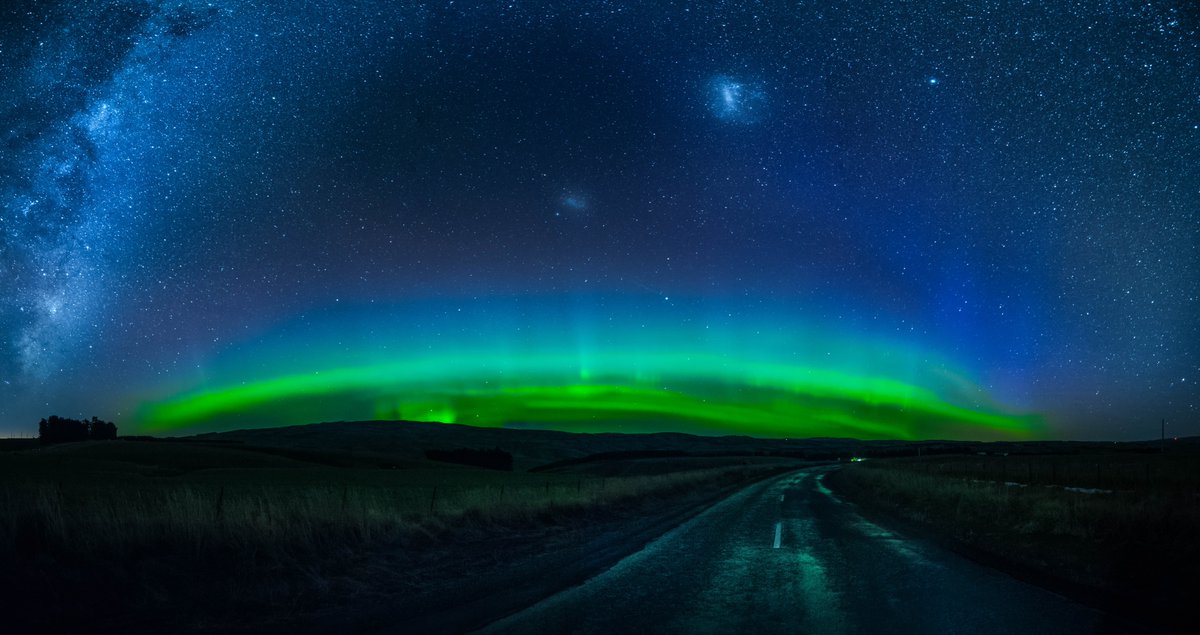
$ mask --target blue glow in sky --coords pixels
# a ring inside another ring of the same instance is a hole
[[[1200,26],[1188,3],[1164,1],[1013,5],[950,1],[823,3],[502,3],[15,0],[0,9],[0,434],[28,432],[43,415],[98,416],[135,428],[148,405],[337,361],[384,357],[401,361],[442,348],[492,359],[537,332],[555,352],[578,350],[577,337],[627,353],[713,352],[742,360],[717,338],[819,368],[867,372],[891,349],[912,363],[878,372],[925,387],[963,407],[978,397],[982,410],[1042,416],[1044,436],[1108,439],[1152,437],[1161,417],[1179,434],[1200,434],[1200,100]],[[809,337],[784,336],[790,326],[846,344],[810,360]],[[671,402],[689,412],[699,392]],[[284,339],[289,350],[264,351]]]

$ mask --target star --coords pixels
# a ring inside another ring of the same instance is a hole
[[[557,333],[534,348],[582,355],[591,347],[641,353],[655,345],[694,355],[702,342],[779,356],[773,361],[830,370],[804,343],[835,329],[891,360],[920,352],[972,393],[945,391],[951,405],[995,404],[999,411],[1044,416],[1047,434],[1094,438],[1128,434],[1121,423],[1151,412],[1199,427],[1197,260],[1200,104],[1195,95],[1200,42],[1162,2],[1126,16],[1128,29],[1079,29],[1078,8],[994,7],[988,20],[945,17],[936,3],[914,0],[903,21],[881,1],[800,11],[783,2],[677,14],[654,2],[587,16],[553,6],[514,14],[478,3],[437,12],[416,3],[40,0],[36,12],[7,12],[0,46],[0,378],[0,436],[49,415],[47,401],[105,418],[184,389],[195,392],[395,358],[394,351],[460,346],[465,360],[487,349],[529,353],[529,332]],[[404,323],[354,307],[389,307],[418,323],[479,336],[443,340],[427,332],[408,340]],[[284,335],[328,308],[338,316],[282,346]],[[808,334],[786,346],[763,337],[760,327],[778,326]],[[688,339],[684,322],[724,315],[731,321]],[[877,375],[867,356],[841,359],[857,377]],[[428,299],[461,303],[450,325]],[[612,341],[590,341],[601,315],[613,327]],[[899,369],[887,379],[917,385],[930,378]],[[950,33],[976,47],[937,46]],[[636,333],[648,320],[660,325],[652,338]],[[1144,389],[1171,385],[1171,402]]]

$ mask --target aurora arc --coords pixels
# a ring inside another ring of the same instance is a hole
[[[973,403],[983,391],[958,392],[954,401],[931,388],[887,376],[719,355],[648,351],[593,353],[584,361],[572,354],[488,355],[479,351],[278,375],[254,381],[189,392],[169,399],[143,404],[136,416],[142,429],[151,432],[171,431],[230,418],[263,423],[287,423],[303,416],[417,420],[494,427],[515,425],[581,431],[687,431],[705,434],[745,434],[776,437],[847,436],[862,438],[1028,438],[1042,427],[1039,416],[1009,414],[991,404]]]

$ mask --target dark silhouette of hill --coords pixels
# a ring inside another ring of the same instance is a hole
[[[586,433],[506,428],[482,428],[463,425],[404,421],[364,421],[356,422],[332,422],[272,428],[259,428],[205,434],[179,439],[269,448],[282,453],[347,452],[403,462],[426,460],[426,451],[449,451],[462,448],[483,450],[497,448],[511,454],[515,471],[609,459],[628,459],[674,456],[783,456],[813,460],[847,460],[852,457],[876,458],[894,456],[973,453],[1000,454],[1037,454],[1127,451],[1134,452],[1157,451],[1158,441],[1121,443],[1056,441],[1004,442],[918,441],[883,440],[867,441],[844,438],[768,439],[745,436],[703,436],[680,433]],[[1183,439],[1170,444],[1177,451],[1200,449],[1200,439]]]
[[[898,443],[877,441],[865,443],[849,439],[809,439],[803,440],[761,439],[744,436],[711,437],[676,433],[631,434],[619,433],[580,433],[539,430],[473,427],[464,425],[401,421],[368,421],[364,422],[334,422],[274,428],[252,429],[198,435],[187,440],[314,451],[366,452],[391,456],[403,460],[423,460],[429,450],[443,451],[461,448],[489,449],[498,448],[512,454],[514,469],[525,470],[562,461],[579,461],[597,455],[629,458],[628,452],[680,456],[776,455],[804,458],[829,458],[848,457],[859,451],[880,450]]]

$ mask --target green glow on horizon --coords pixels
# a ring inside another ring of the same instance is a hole
[[[852,436],[862,438],[1028,438],[1041,427],[1039,417],[1007,414],[988,404],[978,389],[964,390],[953,381],[932,388],[877,374],[711,354],[667,352],[592,352],[583,363],[578,354],[537,354],[509,355],[476,351],[275,376],[245,383],[194,391],[166,400],[144,404],[135,417],[141,429],[150,432],[170,431],[229,419],[260,424],[294,423],[326,419],[402,419],[496,427],[510,425],[584,431],[650,431],[666,429],[713,434],[747,434],[761,436]]]

